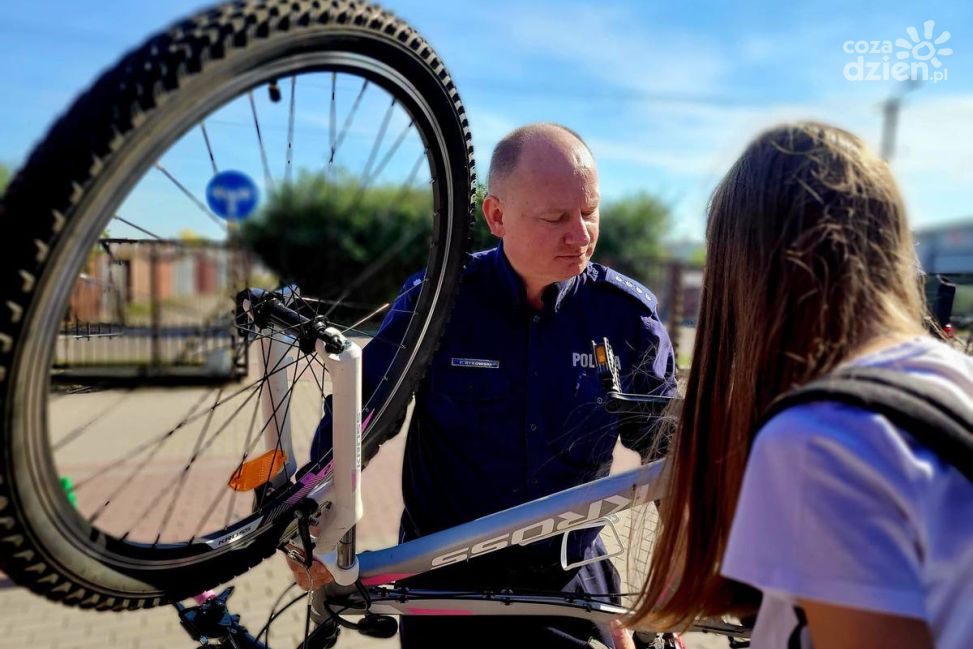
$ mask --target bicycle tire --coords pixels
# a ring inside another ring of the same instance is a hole
[[[102,75],[54,124],[0,199],[0,218],[18,225],[0,262],[0,407],[2,411],[0,474],[0,567],[12,580],[48,598],[72,606],[110,610],[146,608],[185,598],[241,574],[274,552],[291,517],[280,505],[294,489],[284,491],[261,511],[275,510],[273,520],[261,522],[260,531],[229,540],[216,550],[157,548],[125,543],[79,524],[54,474],[44,426],[45,377],[38,375],[37,364],[45,368],[51,342],[44,321],[68,300],[64,279],[80,268],[79,258],[98,234],[96,219],[78,220],[107,199],[108,187],[126,173],[126,164],[153,147],[153,130],[165,117],[185,108],[187,97],[247,66],[263,65],[315,51],[341,52],[374,62],[394,72],[415,89],[441,139],[427,146],[431,164],[441,165],[447,186],[437,188],[440,213],[429,252],[440,278],[439,290],[420,309],[427,318],[423,336],[384,407],[368,427],[364,453],[371,456],[400,419],[438,344],[439,334],[447,320],[467,250],[475,184],[471,138],[465,111],[442,61],[412,27],[376,6],[344,1],[231,2],[202,12],[151,37]],[[246,528],[246,519],[228,531]]]

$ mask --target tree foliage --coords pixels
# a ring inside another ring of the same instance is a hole
[[[327,300],[342,299],[349,304],[343,315],[333,314],[336,321],[357,319],[376,307],[393,299],[407,277],[425,266],[432,225],[432,198],[429,189],[392,186],[369,186],[366,192],[352,177],[340,174],[337,180],[309,174],[271,194],[261,212],[242,223],[238,231],[246,246],[256,253],[263,263],[284,281],[297,283],[305,294]],[[668,208],[648,194],[639,194],[603,205],[601,231],[596,259],[634,277],[643,278],[647,261],[665,256],[661,241],[668,223]],[[477,190],[471,248],[478,251],[497,244],[484,223],[481,210],[485,187]]]
[[[379,186],[363,187],[355,179],[342,174],[336,179],[305,173],[294,183],[282,187],[272,194],[261,212],[241,224],[239,234],[246,246],[255,252],[263,263],[283,281],[296,283],[306,295],[328,300],[340,299],[348,305],[342,314],[335,313],[335,318],[356,319],[394,298],[407,277],[425,266],[432,227],[432,196],[428,189]]]
[[[5,165],[0,164],[0,195],[2,195],[4,191],[6,186],[9,181],[11,173],[9,169]]]
[[[670,224],[670,212],[668,207],[656,197],[643,192],[602,204],[599,240],[595,255],[595,260],[643,282],[648,280],[649,266],[668,257],[663,241]]]

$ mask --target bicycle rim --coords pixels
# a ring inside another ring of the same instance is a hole
[[[246,569],[274,550],[290,517],[281,503],[294,491],[292,470],[303,463],[329,382],[319,359],[300,351],[293,337],[238,330],[232,317],[232,294],[248,286],[267,288],[300,276],[304,263],[282,254],[268,262],[294,211],[323,205],[329,217],[407,220],[421,235],[399,234],[388,255],[356,260],[353,251],[320,267],[337,277],[341,265],[353,267],[350,278],[317,284],[294,304],[327,317],[362,343],[397,343],[371,339],[404,277],[389,281],[386,264],[417,249],[423,273],[406,333],[374,393],[366,399],[366,457],[395,426],[432,353],[455,289],[468,235],[472,174],[471,148],[461,105],[439,60],[409,27],[373,7],[319,8],[309,3],[225,5],[176,26],[127,56],[62,117],[11,186],[2,209],[11,218],[50,214],[44,253],[31,262],[10,260],[32,284],[17,297],[22,308],[7,324],[13,353],[4,376],[5,521],[19,539],[3,552],[3,569],[22,584],[67,603],[104,608],[143,607],[197,592]],[[266,499],[227,488],[228,479],[259,452],[269,421],[290,423],[294,438],[289,480]],[[327,128],[300,110],[313,95],[323,97]],[[336,248],[349,228],[324,225],[317,232]],[[238,203],[254,190],[267,201],[241,217]],[[317,154],[301,155],[300,134],[318,137]],[[292,240],[280,250],[313,250],[315,244]],[[342,169],[341,155],[364,166],[352,172]],[[181,324],[177,315],[189,311],[196,317],[192,325]],[[421,221],[403,210],[402,203],[415,203]],[[237,151],[245,132],[253,147]],[[272,343],[281,358],[266,356]],[[268,374],[284,391],[269,388]],[[139,101],[127,104],[134,87]]]

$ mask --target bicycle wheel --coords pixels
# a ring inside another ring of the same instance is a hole
[[[241,573],[274,551],[291,517],[285,500],[297,490],[292,459],[277,489],[257,497],[226,486],[238,468],[256,456],[270,424],[291,424],[296,465],[302,465],[330,383],[319,359],[301,352],[291,337],[240,330],[233,297],[245,287],[275,288],[282,281],[312,284],[295,301],[370,345],[397,345],[380,381],[366,403],[365,455],[372,454],[399,421],[446,321],[465,255],[475,182],[469,130],[463,107],[440,59],[411,27],[377,7],[354,2],[289,1],[220,4],[153,36],[98,79],[54,125],[9,186],[0,207],[11,241],[0,263],[0,387],[3,461],[0,470],[0,567],[16,582],[69,605],[114,610],[148,607],[192,595]],[[373,334],[401,285],[404,269],[421,272],[402,340],[381,340]]]

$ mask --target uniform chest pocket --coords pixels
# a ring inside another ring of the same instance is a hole
[[[560,427],[554,426],[547,431],[546,440],[551,451],[569,465],[577,468],[595,469],[610,461],[617,436],[616,418],[604,408],[605,390],[592,369],[575,373],[575,380],[569,385],[565,384],[564,389],[569,389],[571,393],[565,394],[564,405],[559,410],[562,415]]]
[[[480,444],[496,444],[496,432],[510,429],[512,416],[518,409],[513,402],[510,379],[497,369],[440,367],[433,369],[428,384],[428,391],[422,404],[426,416],[436,423],[435,429],[447,437],[444,442],[464,447],[469,454],[475,455],[481,451]]]
[[[504,374],[497,369],[467,368],[457,368],[449,367],[434,372],[430,388],[440,396],[459,401],[468,402],[488,402],[506,399],[510,396],[510,381]]]

